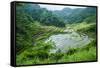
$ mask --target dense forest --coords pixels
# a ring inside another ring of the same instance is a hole
[[[96,7],[77,8],[75,9],[68,8],[64,8],[61,10],[59,10],[51,11],[45,8],[40,8],[42,7],[38,4],[19,3],[17,3],[16,6],[16,55],[16,61],[17,65],[25,65],[40,64],[59,63],[67,62],[71,62],[90,61],[96,61]],[[63,41],[65,41],[63,45],[62,39],[68,39]],[[77,44],[73,44],[71,43],[76,43],[77,41]],[[69,40],[71,42],[66,42]],[[80,40],[80,44],[79,42]],[[58,41],[59,43],[58,45]]]

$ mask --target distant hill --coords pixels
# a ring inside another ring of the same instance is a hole
[[[44,8],[42,8],[37,4],[24,4],[20,3],[22,4],[17,4],[17,8],[16,11],[17,9],[17,14],[20,14],[17,16],[21,16],[23,12],[24,15],[23,16],[25,15],[28,19],[32,19],[28,21],[30,21],[30,22],[34,21],[38,21],[39,22],[43,25],[51,26],[51,25],[59,27],[64,27],[65,25],[64,21],[55,15],[50,11]],[[18,19],[19,19],[19,18],[18,17]]]
[[[61,10],[52,11],[54,12],[52,13],[58,16],[63,19],[65,23],[79,23],[85,20],[86,21],[85,19],[88,19],[88,21],[92,19],[90,18],[93,17],[95,18],[96,14],[96,8],[94,7],[89,7],[85,8],[79,8],[75,9],[65,8]],[[91,22],[96,20],[94,19],[93,18]]]

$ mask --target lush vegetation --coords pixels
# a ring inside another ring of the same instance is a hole
[[[42,64],[57,63],[70,62],[87,61],[95,61],[96,59],[96,8],[94,7],[90,7],[82,9],[81,8],[77,9],[64,8],[63,10],[55,11],[50,11],[44,8],[41,8],[39,5],[35,4],[17,3],[16,6],[16,55],[16,61],[17,65],[23,65],[38,64]],[[63,32],[67,27],[71,27],[77,32],[81,34],[81,33],[85,33],[86,34],[92,39],[90,43],[83,47],[79,48],[73,48],[68,51],[69,52],[63,53],[59,50],[55,53],[50,53],[50,49],[55,49],[55,44],[51,41],[47,43],[44,42],[48,37],[54,34],[56,34],[63,33]]]

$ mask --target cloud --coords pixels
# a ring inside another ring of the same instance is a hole
[[[43,4],[39,4],[41,8],[45,8],[52,11],[55,10],[62,10],[64,8],[69,8],[73,9],[78,8],[87,8],[85,7],[75,6],[71,6],[59,5],[49,5]]]

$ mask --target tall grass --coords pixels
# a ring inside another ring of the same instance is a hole
[[[56,33],[63,32],[63,30],[66,28],[61,29],[63,28],[57,28],[52,26],[48,27],[44,26],[46,27],[41,27],[40,29],[42,30],[37,31],[37,33],[41,33],[37,36],[36,36],[33,41],[36,42],[29,48],[28,48],[16,56],[16,61],[17,65],[23,65],[38,64],[43,64],[56,63],[69,62],[73,62],[88,61],[95,61],[96,59],[96,41],[94,36],[96,36],[95,32],[93,32],[94,30],[93,28],[93,31],[90,31],[92,30],[90,29],[95,27],[92,27],[93,23],[92,25],[90,24],[83,23],[81,24],[76,26],[73,24],[74,25],[70,25],[70,27],[73,26],[72,28],[79,32],[86,33],[87,31],[88,36],[89,36],[94,39],[92,42],[87,45],[81,48],[73,48],[68,51],[69,52],[63,53],[59,52],[55,53],[50,53],[50,49],[56,48],[51,45],[55,45],[51,42],[45,43],[44,40],[45,39],[51,35]],[[35,36],[35,34],[33,35]],[[86,25],[88,26],[85,26]],[[79,26],[81,27],[78,27]]]
[[[57,53],[51,53],[50,54],[49,49],[53,47],[50,46],[53,44],[48,43],[46,44],[42,42],[40,45],[40,42],[38,43],[36,47],[31,48],[25,51],[19,55],[17,57],[17,65],[21,65],[34,64],[42,64],[55,63],[68,62],[72,62],[87,61],[95,61],[96,59],[96,43],[95,45],[96,41],[94,39],[92,42],[85,46],[81,48],[78,48],[74,49],[74,48],[69,50],[68,52],[64,53],[59,52]],[[40,47],[37,47],[38,46]]]
[[[81,48],[73,49],[69,50],[66,54],[64,54],[63,58],[58,62],[72,62],[85,61],[95,61],[96,59],[96,46],[95,42],[97,41],[92,41],[92,42],[85,46]]]

